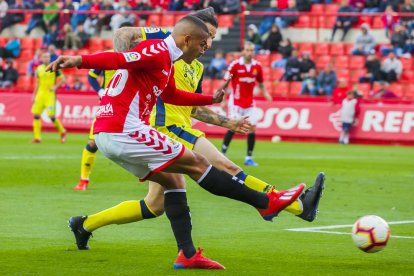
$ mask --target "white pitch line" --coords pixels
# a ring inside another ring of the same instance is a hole
[[[1,159],[6,160],[48,160],[67,159],[75,159],[79,157],[80,156],[76,156],[54,155],[43,155],[38,156],[34,155],[33,156],[21,155],[22,156],[16,155],[18,156],[5,155],[1,156],[0,154],[0,161]]]
[[[354,225],[350,224],[347,224],[349,225],[338,225],[324,226],[314,227],[298,228],[294,228],[286,229],[284,230],[299,232],[305,232],[322,233],[329,234],[346,235],[350,235],[352,234],[348,232],[330,231],[326,231],[322,229],[335,229],[352,227]],[[414,220],[408,220],[406,221],[397,221],[389,222],[387,223],[391,225],[406,224],[414,223]],[[391,235],[392,238],[397,238],[414,239],[414,237],[412,236],[397,236]]]

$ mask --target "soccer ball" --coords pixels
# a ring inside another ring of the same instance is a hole
[[[374,253],[382,250],[386,245],[389,239],[390,235],[390,230],[388,225],[386,221],[380,217],[373,215],[368,215],[362,217],[357,220],[353,226],[352,231],[352,237],[353,241],[358,248],[365,252],[370,253]]]

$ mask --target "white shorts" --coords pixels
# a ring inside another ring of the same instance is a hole
[[[143,130],[130,133],[101,133],[95,134],[95,141],[100,151],[107,157],[136,176],[142,181],[145,181],[151,174],[159,171],[173,163],[183,155],[185,148],[182,144],[157,131],[149,126],[145,126]]]
[[[243,108],[242,107],[230,104],[228,106],[228,117],[231,119],[237,119],[244,116],[249,116],[248,119],[249,122],[254,126],[258,125],[257,124],[257,114],[256,109],[255,107]]]

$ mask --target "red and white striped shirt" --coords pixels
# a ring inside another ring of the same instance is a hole
[[[253,59],[250,64],[245,64],[243,56],[239,59],[234,61],[229,65],[227,73],[226,74],[226,80],[231,73],[233,76],[231,81],[233,90],[233,104],[240,107],[244,108],[248,108],[253,106],[253,94],[254,88],[257,82],[262,84],[263,80],[263,74],[262,67],[259,62]]]
[[[163,40],[149,40],[141,42],[132,50],[124,53],[106,52],[93,55],[83,55],[81,68],[91,68],[105,70],[118,69],[109,83],[102,98],[101,103],[96,115],[96,121],[94,125],[94,133],[106,132],[117,133],[128,133],[141,130],[143,124],[148,124],[148,118],[155,103],[158,96],[160,96],[164,102],[179,105],[207,105],[212,103],[212,97],[178,90],[175,85],[173,61],[177,60],[182,55],[182,51],[177,47],[173,38],[170,36]]]

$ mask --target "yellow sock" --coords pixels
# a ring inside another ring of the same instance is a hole
[[[89,179],[92,169],[95,163],[96,157],[96,152],[92,152],[90,151],[86,148],[84,148],[82,153],[81,168],[81,179]]]
[[[39,139],[40,141],[41,137],[41,130],[42,126],[41,121],[40,119],[34,119],[33,122],[33,129],[34,137],[35,139]]]
[[[155,213],[151,211],[143,199],[139,201],[134,200],[128,201],[123,202],[111,208],[105,210],[93,215],[88,216],[83,225],[86,231],[91,232],[101,227],[112,224],[122,224],[134,222],[142,220],[156,217]]]
[[[266,192],[270,190],[271,186],[263,181],[254,177],[250,175],[247,175],[244,181],[245,185],[254,190],[261,192]],[[297,200],[283,210],[291,213],[295,215],[298,215],[302,213],[302,207],[299,201]]]
[[[58,118],[55,118],[54,124],[59,134],[64,133],[66,131]]]

